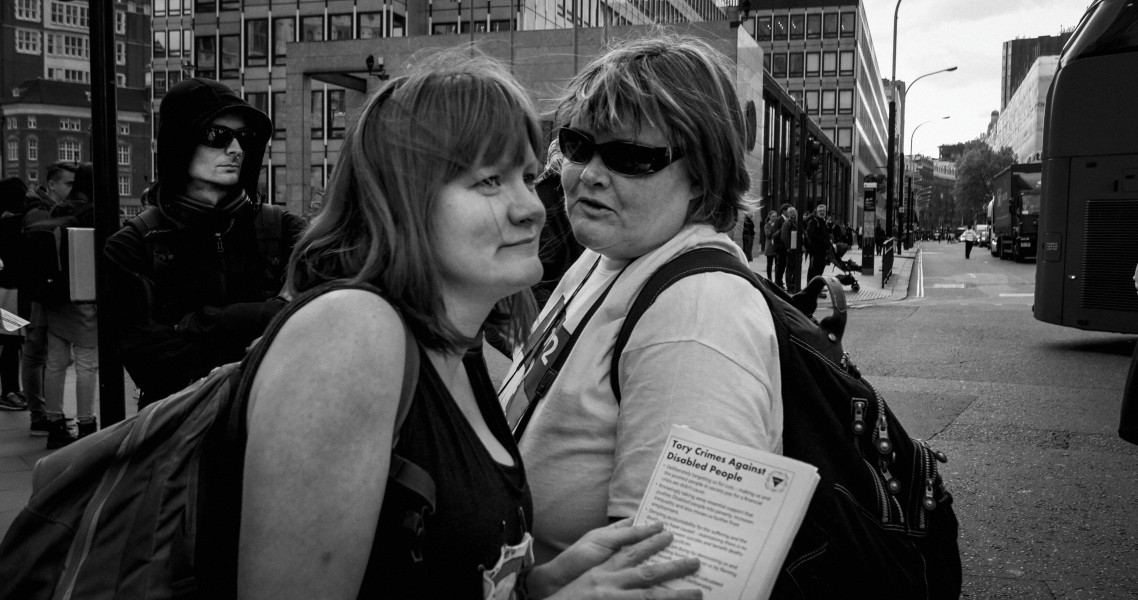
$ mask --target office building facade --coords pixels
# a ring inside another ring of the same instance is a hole
[[[1015,155],[1017,163],[1040,162],[1042,153],[1046,105],[1048,90],[1057,70],[1059,57],[1054,56],[1040,56],[1026,73],[986,137],[987,144],[997,151],[1004,147],[1010,147]]]
[[[1001,112],[1005,109],[1018,88],[1035,64],[1037,59],[1043,56],[1058,56],[1071,35],[1072,29],[1055,36],[1043,36],[1005,41],[1002,46],[1001,79]]]

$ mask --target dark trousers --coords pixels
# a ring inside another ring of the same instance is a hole
[[[784,277],[787,265],[787,253],[784,249],[776,253],[775,258],[775,283],[780,287],[785,288]]]
[[[965,257],[966,259],[970,258],[970,253],[975,242],[966,240],[965,243]]]
[[[0,393],[6,394],[20,392],[20,352],[24,337],[13,335],[0,335]]]
[[[810,254],[810,263],[808,267],[806,279],[807,283],[815,277],[822,275],[825,269],[827,262],[825,253],[819,254]]]
[[[753,253],[754,234],[749,235],[745,234],[742,237],[742,247],[745,255],[749,262],[754,260]]]
[[[777,255],[766,255],[766,275],[768,280],[772,280],[772,267],[776,265],[777,259]]]

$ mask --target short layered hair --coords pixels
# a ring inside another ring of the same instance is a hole
[[[425,347],[442,350],[462,350],[478,341],[460,332],[445,317],[435,240],[448,233],[434,230],[434,214],[441,187],[471,169],[506,158],[517,166],[525,163],[528,150],[541,159],[544,148],[540,123],[529,95],[500,63],[468,47],[440,52],[422,61],[407,75],[393,78],[371,95],[344,140],[344,146],[327,187],[323,206],[298,244],[290,261],[288,287],[295,294],[333,279],[372,283],[381,289]],[[502,301],[490,317],[515,345],[528,330],[536,311],[530,291],[526,290]]]
[[[707,223],[722,233],[734,228],[739,212],[754,208],[745,196],[750,187],[750,174],[746,168],[745,121],[734,82],[735,67],[726,56],[699,38],[658,31],[649,37],[619,41],[587,65],[570,83],[558,101],[557,122],[562,127],[576,122],[596,131],[612,131],[628,127],[635,130],[646,124],[661,129],[669,145],[682,148],[691,178],[703,187],[703,195],[693,200],[688,211],[688,223]]]

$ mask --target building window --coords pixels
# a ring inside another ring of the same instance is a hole
[[[806,90],[805,93],[806,106],[809,114],[818,114],[819,110],[819,90]]]
[[[166,0],[154,0],[153,8],[153,12],[154,16],[165,16],[166,12]]]
[[[852,128],[839,128],[837,131],[837,139],[836,143],[840,150],[845,151],[852,151]]]
[[[432,35],[446,35],[458,33],[457,24],[455,23],[434,23],[432,26]]]
[[[90,55],[90,44],[87,36],[67,34],[58,34],[46,33],[46,49],[48,55],[88,60]]]
[[[837,69],[837,53],[833,51],[822,52],[822,76],[831,76],[836,75]]]
[[[121,196],[131,196],[131,183],[129,175],[118,175],[118,194]]]
[[[273,55],[275,64],[282,64],[284,60],[278,61],[275,59],[283,59],[286,54],[286,45],[287,43],[296,41],[296,22],[294,17],[287,17],[283,18],[275,18],[273,24]]]
[[[9,138],[6,143],[7,147],[6,157],[9,163],[18,163],[19,146],[17,138]]]
[[[819,75],[820,69],[820,53],[816,52],[808,52],[805,56],[805,77],[815,77]]]
[[[121,11],[115,11],[115,34],[126,35],[126,26],[127,22],[126,13]]]
[[[286,93],[282,91],[272,92],[272,109],[269,114],[274,125],[273,139],[284,139],[286,128],[285,124],[287,105]]]
[[[774,16],[773,25],[773,40],[788,40],[788,17],[785,15]]]
[[[851,114],[853,111],[853,90],[847,89],[843,89],[838,91],[838,110],[839,114]]]
[[[126,122],[119,122],[118,125],[119,135],[130,135],[130,124]]]
[[[827,13],[823,15],[823,38],[834,38],[838,37],[838,13]]]
[[[195,4],[194,8],[196,13],[215,13],[217,10],[217,0],[195,0]]]
[[[831,115],[835,113],[835,108],[836,94],[834,90],[823,90],[821,93],[821,113],[824,115]]]
[[[264,66],[268,63],[269,39],[268,23],[267,19],[252,19],[245,22],[246,66]]]
[[[840,51],[839,56],[839,75],[854,75],[854,51],[850,50],[848,51]]]
[[[346,123],[346,111],[345,96],[346,90],[341,89],[328,90],[328,109],[329,137],[333,139],[342,139],[344,135]]]
[[[773,77],[780,78],[786,77],[787,69],[787,56],[784,52],[773,55],[773,59],[771,73]]]
[[[78,162],[82,161],[80,141],[75,140],[60,140],[58,143],[58,161]]]
[[[208,36],[195,38],[195,71],[197,75],[204,78],[213,79],[215,76],[217,66],[216,39],[213,35]]]
[[[29,115],[26,119],[27,124],[27,128],[32,129],[37,129],[37,117],[33,115]]]
[[[168,38],[167,55],[171,57],[182,57],[181,38],[181,33],[179,30],[169,31]]]
[[[821,24],[822,16],[818,13],[815,13],[806,15],[806,39],[819,39],[821,36],[822,25]]]
[[[756,18],[756,39],[761,42],[766,41],[770,41],[772,36],[772,18],[768,16]]]
[[[311,92],[310,113],[311,133],[313,139],[323,138],[324,126],[324,90],[315,90]]]
[[[27,172],[27,179],[30,184],[33,184],[28,187],[34,187],[38,180],[38,170],[32,169]]]
[[[116,73],[115,78],[117,86],[122,87],[126,87],[127,83],[126,75],[122,73]]]
[[[789,55],[789,77],[803,77],[804,55],[802,52],[791,52]]]
[[[277,204],[286,204],[287,200],[287,195],[286,166],[274,165],[272,173],[273,177],[271,192],[272,203]]]
[[[790,16],[789,21],[789,38],[793,40],[799,40],[804,38],[804,22],[805,16],[801,14],[795,14]]]
[[[23,54],[41,55],[41,36],[39,31],[32,30],[16,29],[16,52]]]
[[[390,37],[405,37],[405,17],[401,15],[391,14],[390,16],[391,20],[390,33]]]
[[[836,143],[835,132],[835,128],[826,128],[821,130],[823,133],[832,143]]]
[[[84,29],[88,29],[88,7],[76,5],[69,2],[61,2],[57,0],[49,0],[52,2],[51,7],[51,16],[50,20],[51,24]]]
[[[222,79],[229,78],[236,78],[240,76],[240,35],[222,35],[220,38],[220,53],[221,57],[220,66],[220,76]]]
[[[301,19],[301,41],[323,41],[324,37],[324,28],[323,15],[317,15],[313,16],[306,16]]]
[[[153,56],[155,58],[162,58],[166,56],[166,49],[167,35],[166,31],[154,31]]]
[[[15,11],[15,19],[20,20],[39,22],[41,21],[41,0],[16,0]]]
[[[372,12],[368,13],[359,13],[357,21],[358,23],[358,33],[357,37],[360,39],[366,39],[379,38],[383,37],[383,15],[379,12]]]
[[[60,119],[60,129],[67,131],[81,131],[81,122],[79,118],[70,118],[64,117]]]
[[[193,31],[189,29],[182,31],[182,47],[186,57],[188,58],[192,58],[192,53],[194,46],[194,38]]]
[[[131,148],[129,144],[118,144],[118,166],[130,166],[131,162]]]
[[[125,42],[115,41],[115,64],[121,66],[126,65],[126,46]]]
[[[840,18],[840,37],[855,37],[856,33],[856,12],[842,12]]]
[[[235,11],[241,9],[241,0],[220,0],[220,11]]]
[[[159,96],[164,95],[167,89],[166,71],[162,70],[157,70],[153,72],[152,86],[154,95]]]
[[[31,136],[27,138],[26,142],[27,160],[30,162],[34,162],[38,161],[38,138]]]
[[[267,104],[268,102],[268,96],[267,92],[246,92],[245,99],[248,104],[254,108],[268,115],[269,111]]]
[[[763,66],[765,71],[769,73],[772,69],[771,58],[771,54],[768,52],[763,52]]]
[[[6,128],[11,130],[18,129],[18,121],[17,117],[7,117],[5,121]]]
[[[182,0],[168,0],[168,4],[169,14],[172,16],[177,15],[181,12],[181,8]],[[186,0],[187,4],[190,0]]]
[[[329,16],[329,40],[343,40],[352,39],[352,14],[337,14]]]

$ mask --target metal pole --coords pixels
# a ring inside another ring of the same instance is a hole
[[[111,321],[111,305],[113,298],[108,279],[108,263],[102,250],[108,238],[121,228],[117,182],[117,111],[114,61],[115,57],[114,2],[91,2],[89,8],[90,45],[92,74],[91,98],[92,106],[92,131],[91,142],[93,161],[97,312],[100,414],[104,428],[125,419],[124,380],[122,366],[117,353],[118,333]]]
[[[890,82],[889,120],[887,146],[887,173],[886,196],[886,238],[893,237],[893,210],[895,175],[896,147],[896,95],[897,91],[896,80],[897,28],[899,9],[902,0],[896,0],[893,28],[892,67]]]

